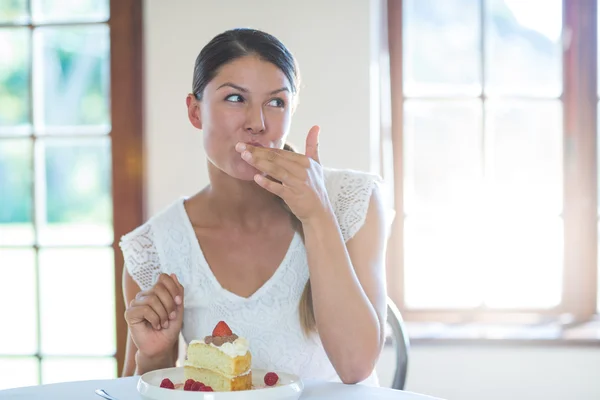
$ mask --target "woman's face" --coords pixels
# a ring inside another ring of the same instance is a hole
[[[236,143],[241,142],[273,148],[282,148],[288,133],[291,120],[293,98],[291,85],[283,72],[273,64],[261,60],[254,56],[246,56],[235,60],[221,67],[217,74],[205,89],[201,101],[197,101],[190,95],[187,102],[190,120],[194,126],[203,130],[205,151],[210,162],[218,168],[233,177],[244,180],[251,180],[258,171],[243,160],[235,148]]]

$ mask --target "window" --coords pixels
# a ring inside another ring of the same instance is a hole
[[[394,190],[397,215],[405,217],[396,220],[390,246],[395,280],[389,292],[401,307],[406,320],[539,322],[541,318],[568,316],[575,321],[588,320],[599,310],[597,268],[598,229],[596,132],[598,103],[597,76],[597,8],[595,0],[388,0],[388,19],[392,97],[392,144],[394,151]]]
[[[0,3],[0,51],[3,61],[0,65],[0,271],[4,288],[0,293],[0,311],[5,322],[0,343],[0,389],[82,379],[115,378],[124,356],[125,332],[121,288],[122,261],[116,249],[115,239],[142,222],[141,181],[141,134],[140,75],[141,13],[136,1],[80,0],[5,0]]]

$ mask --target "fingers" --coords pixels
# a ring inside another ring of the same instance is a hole
[[[274,157],[272,154],[278,155],[285,159],[289,160],[294,161],[305,167],[311,166],[310,165],[309,161],[305,155],[286,150],[275,148],[269,148],[250,145],[245,143],[240,142],[236,144],[235,150],[241,153],[247,151],[253,153],[258,153],[263,155],[271,153],[270,157]]]
[[[175,318],[177,320],[182,320],[183,318],[183,308],[184,302],[183,304],[184,294],[184,288],[179,281],[176,275],[172,273],[172,276],[174,279],[179,289],[180,296],[179,300],[177,297],[175,298],[177,306],[175,312],[176,313]]]
[[[162,329],[160,316],[156,312],[149,304],[141,302],[144,301],[135,299],[130,303],[130,307],[126,310],[125,314],[125,318],[129,325],[133,325],[141,323],[147,323],[153,327],[154,329],[158,330]],[[144,300],[148,299],[144,297]]]
[[[150,303],[154,306],[157,312],[161,318],[161,324],[163,328],[167,328],[169,320],[175,319],[176,313],[176,305],[173,297],[166,288],[162,285],[157,285],[154,289],[154,296],[151,296]]]
[[[247,145],[245,150],[241,153],[243,159],[251,165],[275,179],[288,185],[293,185],[305,180],[307,176],[307,170],[310,166],[310,160],[305,156],[277,149],[268,149]],[[294,157],[288,157],[286,153],[294,154]]]
[[[257,174],[254,178],[255,182],[265,189],[274,194],[280,197],[285,200],[286,195],[286,191],[290,189],[285,187],[285,186],[278,182],[273,181],[263,176]]]
[[[169,322],[178,318],[183,312],[183,305],[184,291],[183,287],[175,275],[161,274],[155,284],[151,289],[138,293],[136,297],[130,304],[130,306],[126,312],[126,319],[130,324],[139,323],[146,321],[156,329],[168,328]]]
[[[309,157],[318,162],[320,162],[319,157],[319,142],[320,126],[313,126],[309,131],[307,135],[305,155]]]
[[[164,286],[168,291],[174,302],[176,305],[182,304],[183,300],[183,288],[177,279],[175,274],[168,275],[166,274],[161,274],[156,284],[155,283],[155,288]]]

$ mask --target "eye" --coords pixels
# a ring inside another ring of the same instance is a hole
[[[276,99],[272,99],[268,104],[270,106],[281,108],[285,107],[285,103],[282,99],[278,98],[274,98]]]
[[[237,94],[233,94],[228,96],[225,98],[226,101],[238,103],[244,101],[244,99],[241,95]]]

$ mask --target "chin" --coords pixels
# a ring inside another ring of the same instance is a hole
[[[256,174],[260,173],[260,171],[248,164],[244,161],[240,160],[241,162],[233,162],[230,169],[229,167],[229,171],[226,171],[229,175],[237,179],[245,181],[253,181]]]

